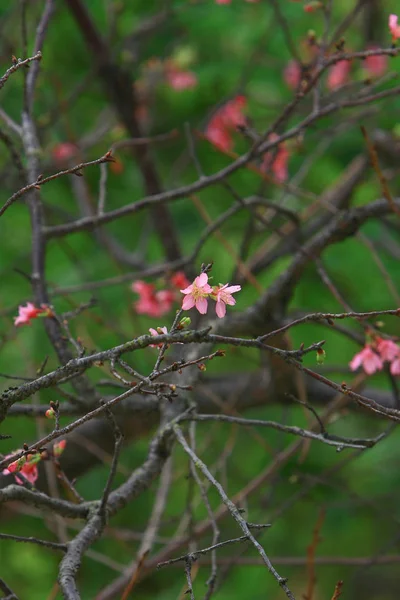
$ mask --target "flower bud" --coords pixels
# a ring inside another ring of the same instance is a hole
[[[49,419],[55,419],[56,414],[54,409],[53,408],[49,408],[45,413],[45,417]]]
[[[317,364],[324,364],[326,353],[322,348],[318,348],[317,351],[317,357],[316,355]]]
[[[179,325],[183,326],[181,327],[186,327],[190,325],[191,324],[191,320],[190,317],[183,317],[180,321]]]
[[[67,441],[64,439],[62,440],[61,441],[53,445],[53,452],[54,456],[58,458],[63,452],[66,446]]]

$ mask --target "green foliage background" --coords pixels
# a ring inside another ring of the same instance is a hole
[[[173,2],[176,12],[153,36],[143,38],[137,43],[123,43],[146,18],[153,16],[156,3],[94,0],[87,5],[99,29],[108,36],[115,58],[131,71],[132,79],[143,77],[143,64],[154,57],[187,56],[200,84],[195,89],[177,93],[160,82],[152,105],[150,135],[178,129],[181,136],[153,149],[156,164],[167,188],[193,181],[198,176],[187,155],[182,124],[202,130],[213,107],[238,92],[245,92],[249,99],[248,114],[255,128],[263,131],[292,96],[281,76],[290,55],[283,35],[274,18],[271,3],[263,0],[256,4],[233,0],[231,6],[217,6],[213,0]],[[328,475],[346,456],[314,442],[302,460],[297,453],[277,475],[274,483],[245,506],[250,522],[271,522],[305,482],[316,483],[260,538],[269,556],[304,556],[321,506],[327,509],[317,553],[322,556],[373,556],[381,552],[399,554],[399,436],[396,430],[384,442],[346,465],[335,475]],[[58,143],[77,140],[97,128],[108,103],[93,70],[89,53],[63,2],[58,2],[44,48],[35,107],[42,149],[43,173],[56,171],[51,152]],[[0,220],[1,323],[0,373],[32,377],[49,354],[48,370],[57,364],[40,322],[15,330],[12,321],[19,305],[31,299],[30,283],[20,273],[30,273],[30,226],[24,202],[14,204]],[[131,304],[135,298],[128,283],[95,290],[98,306],[75,321],[74,329],[90,350],[107,348],[147,331],[151,325],[169,325],[173,316],[161,323],[135,314]],[[396,304],[377,265],[359,240],[351,240],[330,249],[324,255],[325,267],[355,311],[395,308]],[[115,264],[90,234],[80,233],[50,244],[46,273],[52,290],[111,277],[128,270]],[[22,599],[43,600],[51,597],[60,557],[49,550],[0,540],[0,574]],[[368,570],[339,566],[318,566],[316,599],[330,599],[338,579],[345,580],[343,598],[397,599],[400,579],[397,567],[372,565]],[[225,474],[230,495],[239,490],[271,461],[270,448],[276,453],[292,441],[270,430],[259,431],[257,440],[250,431],[236,431],[237,441]],[[364,149],[358,121],[337,136],[328,150],[317,156],[302,185],[318,195],[337,179],[351,160]],[[277,599],[284,596],[264,567],[236,567],[232,570],[215,598]],[[351,376],[342,373],[357,347],[336,333],[312,324],[292,330],[293,346],[326,338],[327,366],[337,367],[336,380]],[[144,196],[139,173],[129,153],[121,150],[124,173],[108,176],[107,209],[117,208]],[[0,5],[1,73],[9,67],[11,54],[22,57],[19,8],[14,0],[4,0]],[[292,310],[342,310],[310,267],[301,281],[291,305]],[[25,514],[6,507],[0,513],[1,531],[50,539],[51,515],[43,522],[39,513]],[[59,179],[41,189],[49,217],[54,223],[78,215],[69,180]],[[177,598],[185,584],[183,571],[172,567],[153,574],[136,591],[137,598]],[[205,225],[188,198],[173,203],[172,210],[185,252],[191,251]],[[291,36],[297,45],[311,28],[320,36],[325,25],[320,13],[304,14],[301,4],[288,1],[278,2],[289,23]],[[182,476],[171,489],[166,520],[160,535],[170,536],[186,506],[186,461],[177,448],[173,457]],[[118,573],[92,557],[85,558],[79,582],[83,598],[91,598]],[[301,150],[292,154],[289,171],[293,177],[317,148],[325,132],[348,114],[324,120],[306,134]],[[155,487],[130,505],[109,525],[143,531],[150,512]],[[131,251],[150,225],[146,213],[113,222],[108,228]],[[198,262],[214,260],[214,280],[228,281],[235,265],[231,255],[212,237],[202,249]],[[376,434],[387,426],[355,410],[331,428],[332,432],[360,436]],[[124,542],[109,535],[93,548],[123,566],[134,558],[138,542]],[[22,71],[13,75],[1,93],[1,107],[19,123],[23,94]],[[212,444],[200,444],[209,437],[208,428],[199,426],[199,453],[213,465],[227,444],[232,429],[216,426]],[[37,425],[22,418],[8,419],[3,430],[13,435],[12,442],[1,442],[4,454],[38,435]],[[254,410],[247,414],[299,425],[307,424],[302,410],[295,405]],[[253,352],[231,351],[226,360],[210,365],[210,374],[258,366],[258,356]],[[231,196],[219,185],[201,192],[200,199],[213,219],[231,205]],[[0,146],[0,165],[3,181],[0,191],[1,204],[22,184],[15,175],[6,147]],[[198,137],[196,144],[204,173],[211,174],[231,161]],[[107,467],[95,469],[77,483],[78,491],[87,499],[99,497],[108,473]],[[374,124],[393,132],[400,114],[397,97],[373,116]],[[127,472],[140,465],[147,453],[147,438],[125,449],[121,463]],[[253,174],[242,170],[229,181],[243,197],[257,191],[260,182]],[[373,171],[354,196],[353,205],[361,205],[381,196]],[[299,598],[306,588],[307,575],[304,567],[278,566],[279,572],[288,577]],[[99,157],[117,138],[126,136],[115,127],[84,154],[85,161]],[[223,227],[223,235],[237,247],[246,221],[241,212]],[[59,313],[90,299],[90,292],[54,296],[55,307]],[[391,42],[386,26],[387,15],[396,9],[396,1],[382,3],[377,42],[389,46]],[[365,49],[360,19],[345,33],[346,45],[355,50]],[[30,48],[43,3],[36,0],[27,7]],[[398,288],[399,270],[396,259],[381,250],[379,256]],[[83,174],[95,204],[98,193],[99,170],[93,167]],[[137,370],[150,371],[155,353],[150,349],[134,356]],[[284,258],[258,278],[267,287],[289,262]],[[146,250],[146,260],[154,263],[164,257],[158,241],[152,236]],[[355,2],[334,0],[333,21],[338,24]],[[362,230],[378,247],[383,233],[380,225],[371,223]],[[238,298],[238,311],[256,300],[257,292],[249,286]],[[202,596],[209,569],[201,566],[195,584],[196,598]],[[388,317],[383,331],[400,336],[400,324]],[[223,539],[239,534],[231,523],[223,522]],[[33,401],[47,404],[55,395],[45,390]],[[362,66],[354,63],[351,77],[362,82]],[[267,196],[279,202],[282,191],[269,187]],[[235,151],[245,150],[247,144],[237,136]],[[305,363],[315,368],[315,356],[307,356]],[[207,517],[200,504],[195,518]],[[384,378],[375,377],[373,384],[385,386]],[[389,64],[397,75],[399,58]],[[398,177],[392,180],[392,193],[397,193]],[[292,199],[293,208],[300,209],[302,200]],[[243,555],[255,556],[247,546]],[[211,491],[210,496],[215,506],[218,500]],[[80,92],[75,89],[88,77]],[[124,480],[119,473],[116,484]]]

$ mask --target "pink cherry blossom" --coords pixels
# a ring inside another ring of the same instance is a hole
[[[14,325],[17,326],[25,324],[30,324],[30,321],[35,318],[40,314],[46,311],[45,307],[37,308],[33,303],[29,302],[25,305],[27,306],[22,306],[22,305],[18,307],[18,316],[14,318]]]
[[[208,283],[208,277],[206,273],[202,273],[196,277],[193,283],[186,288],[180,291],[185,295],[182,305],[182,310],[189,310],[195,306],[199,313],[206,314],[208,306],[207,298],[214,291]]]
[[[398,345],[391,340],[384,339],[379,337],[377,344],[377,350],[383,360],[386,361],[391,362],[398,357],[400,353],[400,349]]]
[[[23,475],[25,479],[29,481],[32,485],[35,483],[38,477],[38,472],[37,463],[40,458],[34,458],[34,461],[24,457],[9,464],[8,467],[3,470],[2,473],[4,475],[14,474],[15,480],[18,485],[22,485],[25,483],[24,479],[18,476],[19,471]],[[13,454],[9,454],[4,458],[9,458]]]
[[[390,14],[389,17],[388,24],[390,32],[392,36],[392,41],[396,43],[396,40],[400,38],[400,27],[398,24],[398,16],[394,14]]]
[[[241,290],[241,286],[237,285],[229,286],[229,284],[225,284],[214,288],[213,292],[213,296],[215,296],[216,304],[216,313],[219,318],[223,318],[226,313],[226,306],[227,304],[232,306],[236,304],[236,300],[233,298],[232,294],[237,292]]]
[[[385,55],[371,55],[366,58],[364,62],[364,66],[367,72],[370,77],[381,77],[387,71],[388,65],[388,57]],[[370,46],[369,50],[377,50],[380,49],[376,46]]]
[[[159,317],[170,311],[174,301],[174,293],[170,290],[165,290],[155,291],[155,285],[139,280],[132,284],[132,290],[139,294],[139,300],[134,305],[135,309],[138,314],[145,314],[154,317]]]
[[[334,91],[338,89],[347,83],[349,76],[351,68],[351,62],[347,60],[340,60],[330,68],[328,77],[327,82],[327,86],[329,90]]]
[[[198,82],[197,77],[194,73],[188,70],[183,70],[169,62],[166,69],[166,78],[168,83],[170,87],[177,91],[180,91],[196,87]]]
[[[376,352],[372,349],[370,345],[366,345],[360,352],[355,355],[349,365],[351,370],[354,371],[359,367],[362,366],[365,372],[369,375],[371,375],[377,371],[382,370],[383,366],[383,362]]]
[[[290,60],[286,66],[283,73],[283,78],[287,86],[291,89],[297,89],[300,83],[301,79],[302,72],[301,67],[298,61],[294,60]]]
[[[275,150],[264,154],[263,160],[261,165],[261,169],[267,171],[271,170],[276,180],[282,183],[288,179],[288,168],[287,164],[290,156],[290,154],[283,142],[278,146],[278,150],[274,149]],[[275,141],[279,136],[274,133],[269,136],[269,141]]]
[[[399,376],[400,374],[400,357],[399,355],[391,362],[390,369],[390,373],[394,376]]]

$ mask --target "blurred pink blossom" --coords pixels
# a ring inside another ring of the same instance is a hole
[[[244,126],[246,123],[246,118],[243,112],[247,102],[245,96],[238,95],[218,109],[210,120],[206,129],[205,135],[207,139],[217,147],[225,151],[231,150],[233,145],[233,141],[231,133],[235,131],[238,126]]]
[[[190,283],[185,274],[183,271],[178,271],[170,277],[170,281],[172,285],[176,288],[180,290],[180,289],[188,287]]]
[[[301,67],[298,61],[294,60],[290,60],[287,64],[284,70],[283,74],[283,78],[287,86],[291,89],[297,89],[300,83],[301,79]]]
[[[290,154],[284,143],[280,143],[278,148],[264,154],[263,160],[261,165],[261,169],[266,171],[271,170],[276,180],[282,183],[288,179],[288,162]],[[273,133],[269,137],[269,141],[276,141],[279,137],[277,134]]]
[[[155,291],[155,285],[139,280],[132,284],[132,290],[139,294],[139,300],[134,305],[135,309],[138,314],[145,314],[154,317],[159,317],[170,311],[174,301],[174,293],[170,290]]]
[[[377,350],[381,357],[385,361],[391,362],[400,355],[400,349],[398,345],[394,342],[390,340],[379,338],[377,342]]]
[[[177,91],[181,91],[186,89],[190,89],[196,87],[198,83],[197,76],[192,72],[188,70],[183,70],[169,62],[166,69],[166,77],[167,81],[171,88]]]
[[[348,59],[339,61],[330,68],[327,80],[327,86],[329,90],[334,91],[338,89],[347,83],[349,76],[351,68],[351,63]]]
[[[391,362],[390,369],[390,373],[394,376],[399,376],[400,374],[400,357],[399,355]]]
[[[370,77],[381,77],[387,71],[388,65],[388,57],[385,55],[373,55],[367,57],[364,62],[365,69]],[[376,46],[372,46],[368,49],[373,50],[377,50],[380,49]]]
[[[42,308],[37,308],[33,303],[29,302],[25,305],[27,306],[22,306],[22,305],[18,307],[18,316],[14,318],[14,325],[17,326],[25,324],[30,324],[30,321],[35,318],[40,314],[46,311],[46,308],[40,307]]]
[[[388,24],[390,32],[392,36],[392,41],[396,43],[396,40],[400,38],[400,27],[398,24],[398,16],[394,14],[390,14],[389,17]]]
[[[368,375],[371,375],[377,371],[382,370],[383,366],[383,361],[373,349],[367,344],[360,352],[355,355],[349,365],[351,370],[354,371],[361,366]]]
[[[74,143],[70,142],[65,142],[57,144],[53,149],[52,152],[53,159],[58,167],[67,167],[73,159],[76,159],[79,151],[78,147]]]

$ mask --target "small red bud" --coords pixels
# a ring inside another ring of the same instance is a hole
[[[49,419],[54,419],[56,415],[55,410],[53,408],[49,408],[45,413],[45,417]]]

